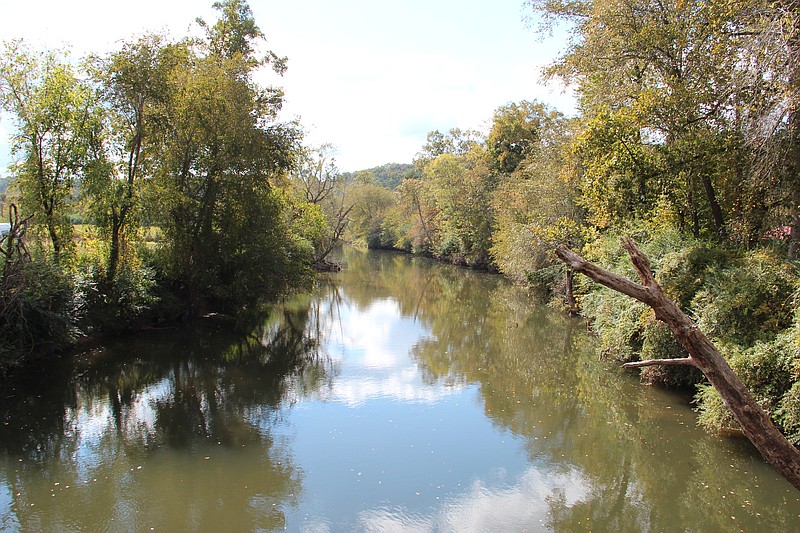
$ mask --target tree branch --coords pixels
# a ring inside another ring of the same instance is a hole
[[[744,385],[737,377],[725,359],[691,319],[665,294],[656,281],[649,261],[630,237],[621,240],[644,286],[603,269],[589,262],[562,244],[554,252],[563,262],[597,282],[646,304],[653,309],[657,318],[668,326],[680,344],[689,354],[689,358],[634,362],[625,364],[627,368],[660,365],[691,365],[699,368],[719,394],[723,402],[738,422],[744,434],[755,446],[767,462],[771,465],[796,488],[800,490],[800,453],[773,424],[769,414],[758,404]]]
[[[691,366],[696,366],[693,358],[689,357],[668,359],[653,359],[641,361],[629,362],[622,365],[623,368],[636,368],[652,366],[682,366],[686,365]]]

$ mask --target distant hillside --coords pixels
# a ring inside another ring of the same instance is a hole
[[[412,164],[389,163],[381,166],[355,172],[348,173],[344,173],[343,176],[349,179],[356,178],[374,183],[385,188],[392,189],[396,188],[402,180],[408,177],[420,177],[418,172]]]

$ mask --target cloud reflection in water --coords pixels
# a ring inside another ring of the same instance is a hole
[[[334,382],[326,400],[341,402],[349,406],[358,406],[369,400],[387,398],[402,402],[431,404],[465,388],[464,383],[450,386],[432,385],[424,382],[417,364],[410,354],[415,345],[430,337],[430,330],[423,324],[411,317],[402,316],[398,303],[393,298],[375,299],[363,309],[353,305],[342,305],[334,316],[331,312],[319,318],[325,330],[330,332],[329,336],[323,339],[323,350],[327,352],[335,364],[340,364],[342,372]]]

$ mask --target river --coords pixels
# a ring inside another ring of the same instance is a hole
[[[320,276],[311,294],[296,296],[247,321],[211,316],[192,326],[117,339],[40,368],[32,368],[4,385],[0,399],[0,531],[498,531],[621,532],[800,531],[800,494],[767,466],[745,440],[706,434],[697,427],[688,397],[640,385],[635,375],[600,360],[584,323],[536,305],[503,278],[397,254],[345,250],[343,272]]]

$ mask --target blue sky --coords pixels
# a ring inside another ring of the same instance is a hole
[[[468,1],[464,0],[249,0],[257,22],[268,38],[267,48],[289,58],[288,70],[283,79],[264,71],[261,83],[284,86],[286,98],[282,119],[299,118],[307,131],[309,144],[330,143],[337,147],[339,169],[353,171],[390,162],[410,162],[430,131],[455,127],[483,129],[498,106],[524,99],[540,99],[570,114],[574,104],[571,95],[555,84],[545,84],[540,78],[540,68],[550,62],[565,44],[561,34],[541,40],[522,20],[530,14],[521,0]],[[27,2],[0,0],[0,40],[22,37],[38,48],[70,47],[75,55],[114,50],[120,42],[147,31],[166,32],[175,37],[184,36],[197,16],[213,21],[212,0],[140,0],[135,4],[90,0],[31,0]],[[7,138],[12,126],[8,116],[0,118],[0,167],[5,167],[9,159]]]

